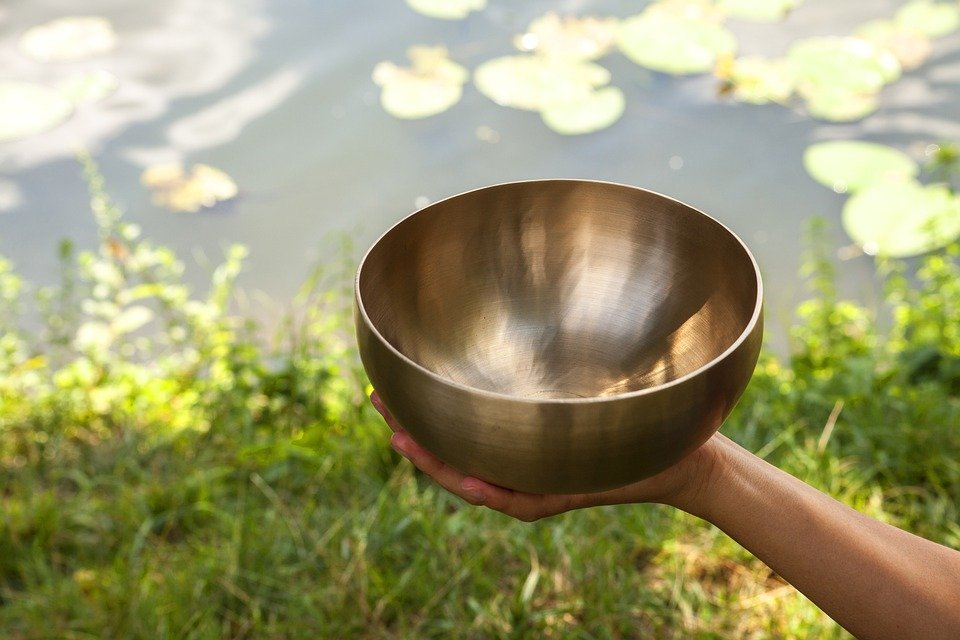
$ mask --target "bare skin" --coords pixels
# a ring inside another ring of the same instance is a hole
[[[960,637],[960,552],[940,545],[859,513],[757,457],[718,433],[693,454],[656,476],[625,487],[601,493],[572,495],[538,495],[511,491],[459,473],[419,446],[388,412],[375,392],[370,399],[394,432],[390,445],[443,487],[472,504],[482,505],[527,522],[581,508],[603,505],[652,502],[673,506],[716,525],[804,594],[832,618],[858,638],[902,640],[908,638],[956,640]]]

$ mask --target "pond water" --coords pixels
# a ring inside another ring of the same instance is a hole
[[[347,231],[364,247],[390,225],[426,202],[490,183],[544,177],[592,178],[634,184],[676,197],[716,217],[736,231],[753,250],[765,275],[771,331],[780,332],[800,291],[797,271],[804,220],[820,214],[832,221],[837,246],[848,243],[838,225],[842,197],[811,181],[801,163],[806,146],[819,140],[860,138],[897,146],[919,157],[927,144],[944,139],[960,140],[960,33],[936,40],[931,60],[883,90],[880,110],[856,124],[821,123],[782,106],[751,106],[717,98],[717,80],[711,76],[675,77],[647,72],[615,53],[602,60],[628,101],[624,116],[608,130],[567,138],[547,129],[536,114],[498,107],[467,84],[462,102],[441,115],[418,121],[397,120],[383,111],[370,72],[383,59],[405,64],[405,49],[414,44],[447,45],[452,58],[471,69],[484,60],[513,52],[511,38],[544,12],[628,16],[646,3],[579,0],[529,1],[490,0],[488,10],[451,23],[413,13],[401,0],[173,0],[160,3],[86,0],[82,13],[108,17],[119,35],[118,46],[108,54],[73,63],[41,63],[25,59],[16,49],[17,38],[27,27],[76,12],[74,3],[63,0],[7,0],[0,9],[0,77],[53,83],[71,70],[103,68],[121,78],[118,90],[100,103],[80,107],[70,120],[46,133],[0,145],[0,250],[34,283],[56,280],[56,242],[67,236],[82,246],[94,246],[95,232],[74,150],[85,147],[100,164],[112,196],[148,236],[177,248],[193,266],[190,277],[201,283],[205,264],[218,261],[226,245],[242,242],[252,250],[241,285],[262,301],[256,312],[269,319],[281,311],[315,262],[329,258],[329,234]],[[812,35],[847,35],[869,19],[891,16],[902,3],[892,0],[807,0],[781,24],[730,23],[743,52],[780,56],[795,39]],[[242,189],[239,199],[199,215],[173,214],[153,205],[138,176],[148,164],[172,160],[209,163],[228,172]],[[871,259],[863,257],[843,262],[844,287],[856,296],[870,296]]]

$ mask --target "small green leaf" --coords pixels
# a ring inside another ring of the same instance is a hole
[[[803,161],[806,169],[813,179],[839,193],[857,192],[874,185],[906,182],[919,174],[919,166],[907,155],[893,148],[875,143],[859,141],[829,141],[812,145],[805,151]]]
[[[482,11],[486,6],[488,0],[407,0],[408,6],[419,13],[429,17],[450,20],[456,20],[464,18],[472,11]]]
[[[381,104],[385,111],[398,118],[405,119],[416,119],[428,117],[445,111],[461,100],[462,96],[462,85],[446,83],[424,78],[409,77],[402,82],[394,82],[384,86],[381,96]]]
[[[188,212],[193,213],[236,197],[239,191],[237,185],[230,176],[221,170],[205,164],[195,164],[188,174],[181,163],[158,164],[147,168],[141,175],[141,183],[151,191],[154,204],[165,207],[176,212]]]
[[[956,30],[960,24],[960,5],[956,2],[935,2],[928,0],[914,0],[906,4],[897,11],[894,19],[895,23],[902,27],[918,34],[933,38],[944,36]]]
[[[515,39],[515,45],[522,51],[535,52],[541,55],[582,60],[594,60],[606,54],[615,43],[619,26],[618,20],[612,17],[604,18],[587,17],[583,18],[569,17],[561,18],[558,14],[551,12],[531,22],[526,32]]]
[[[779,103],[786,103],[794,92],[795,81],[789,67],[784,60],[768,60],[763,58],[747,56],[732,61],[725,78],[732,86],[734,98],[740,101],[754,104]]]
[[[40,85],[20,82],[1,82],[0,87],[0,142],[30,136],[51,129],[68,118],[73,111],[73,104],[59,92]]]
[[[809,115],[833,121],[850,121],[862,118],[876,109],[880,89],[886,84],[899,78],[901,71],[900,63],[892,53],[862,38],[844,37],[817,37],[800,41],[791,48],[786,59],[797,82],[797,91],[807,102]]]
[[[928,38],[890,20],[874,20],[863,25],[857,29],[856,36],[862,38],[891,53],[896,57],[904,70],[916,69],[932,54],[932,44]]]
[[[899,63],[892,54],[861,38],[845,37],[816,37],[800,41],[790,48],[787,58],[802,92],[813,94],[822,90],[843,90],[854,93],[870,93],[879,91],[884,85],[899,78],[901,71]]]
[[[874,185],[858,193],[849,199],[844,207],[842,219],[845,230],[868,254],[896,257],[914,256],[945,246],[960,237],[960,200],[946,185],[938,184],[925,186],[915,181]]]
[[[872,113],[878,108],[878,93],[872,92],[854,92],[838,87],[820,87],[817,91],[804,93],[807,112],[812,117],[834,122],[850,122],[859,120]]]
[[[408,54],[413,64],[411,68],[401,68],[390,62],[380,62],[373,71],[373,80],[382,87],[381,103],[385,111],[398,118],[415,119],[431,116],[447,110],[461,99],[463,85],[469,77],[467,70],[448,59],[446,49],[442,47],[411,47]]]
[[[558,133],[565,135],[576,135],[589,133],[609,127],[621,117],[625,109],[625,98],[622,91],[615,87],[604,87],[587,95],[552,104],[543,109],[541,116],[546,125]]]
[[[551,105],[586,98],[597,88],[609,83],[610,75],[606,69],[593,63],[572,59],[552,58],[541,56],[520,55],[496,58],[479,65],[474,74],[474,82],[480,92],[498,104],[520,109],[538,111]]]
[[[737,45],[735,37],[720,24],[707,20],[696,20],[680,17],[671,13],[647,11],[622,22],[618,42],[619,49],[635,63],[654,70],[674,74],[693,74],[711,71],[719,55],[735,53]]]
[[[773,22],[783,19],[801,0],[719,0],[717,6],[732,17],[747,20],[767,22]]]

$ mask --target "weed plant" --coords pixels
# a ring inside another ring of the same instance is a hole
[[[597,508],[523,525],[486,509],[470,507],[440,490],[389,450],[387,429],[369,406],[349,327],[351,259],[336,259],[309,278],[275,341],[262,340],[256,325],[232,312],[230,303],[245,251],[236,246],[212,274],[210,290],[199,295],[184,284],[183,265],[172,251],[145,240],[111,203],[91,162],[85,164],[101,240],[96,250],[76,252],[68,243],[61,247],[62,283],[31,293],[10,263],[0,260],[0,637],[15,639],[474,638],[844,638],[846,634],[780,578],[710,525],[669,508],[651,505]],[[812,297],[799,306],[788,358],[764,352],[750,387],[722,431],[753,451],[859,510],[955,548],[960,547],[960,251],[955,247],[910,264],[878,261],[884,303],[874,309],[839,297],[826,243],[815,228],[805,269]],[[23,316],[37,311],[42,329],[26,331]]]

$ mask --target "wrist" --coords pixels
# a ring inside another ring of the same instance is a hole
[[[735,454],[740,447],[718,432],[692,454],[680,462],[677,467],[677,488],[663,500],[664,503],[709,521],[710,507],[716,503],[722,492],[721,481],[725,473],[734,464]]]

